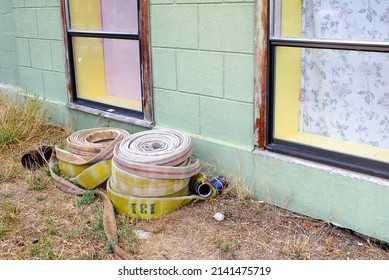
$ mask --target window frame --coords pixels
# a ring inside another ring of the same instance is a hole
[[[256,63],[255,86],[256,90],[255,94],[256,108],[255,130],[256,144],[259,148],[282,154],[317,162],[383,178],[389,179],[389,168],[386,162],[378,161],[344,153],[332,151],[322,148],[275,138],[274,136],[275,120],[275,93],[274,89],[276,82],[275,77],[276,49],[278,47],[314,48],[382,52],[389,53],[389,43],[375,42],[348,41],[281,37],[273,37],[274,32],[275,0],[256,0],[256,6],[257,20],[256,24],[257,28],[255,49]],[[258,50],[261,46],[263,50]]]
[[[153,127],[152,91],[150,45],[149,24],[149,0],[137,0],[138,6],[138,33],[134,34],[123,32],[97,31],[89,30],[75,30],[71,29],[70,23],[69,0],[60,0],[65,54],[65,68],[67,83],[68,101],[66,105],[68,108],[77,110],[122,122],[133,124],[145,127]],[[77,95],[75,68],[73,58],[73,44],[72,37],[83,37],[116,39],[135,40],[139,41],[140,59],[141,88],[142,104],[142,112],[118,107],[111,105],[78,98]]]

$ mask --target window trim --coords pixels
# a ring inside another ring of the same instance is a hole
[[[260,0],[255,0],[256,21],[255,46],[255,122],[254,129],[256,144],[260,149],[266,149],[273,152],[292,156],[347,169],[384,178],[389,179],[388,167],[387,163],[338,152],[331,151],[320,148],[307,145],[274,138],[274,113],[275,57],[275,50],[277,46],[323,48],[332,49],[361,50],[383,52],[381,51],[389,52],[389,44],[381,42],[368,42],[312,39],[288,38],[271,37],[273,29],[272,15],[274,11],[273,7],[274,1]]]
[[[152,94],[151,57],[149,27],[149,0],[138,0],[138,15],[139,29],[138,34],[116,32],[86,31],[70,29],[69,12],[68,14],[67,0],[60,0],[60,6],[63,30],[63,37],[65,56],[65,71],[67,82],[68,103],[65,105],[69,108],[123,122],[133,124],[145,127],[152,127],[154,123],[153,109],[152,104]],[[108,109],[116,106],[106,105],[103,103],[98,103],[91,101],[85,101],[76,97],[75,76],[72,53],[72,46],[71,37],[79,35],[86,37],[98,37],[123,39],[135,39],[139,40],[141,65],[140,66],[142,90],[142,107],[143,111],[141,113],[122,108],[115,108],[115,114]]]

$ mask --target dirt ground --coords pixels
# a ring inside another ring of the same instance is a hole
[[[345,229],[338,228],[328,223],[297,214],[247,197],[232,182],[226,192],[210,200],[194,202],[154,220],[136,220],[117,214],[116,218],[118,227],[119,245],[136,259],[143,260],[162,260],[169,259],[180,260],[203,259],[224,260],[260,259],[275,260],[302,259],[337,260],[355,259],[372,260],[389,260],[389,251],[386,246],[358,236]],[[42,135],[26,142],[17,142],[0,148],[0,161],[2,165],[0,176],[0,259],[5,260],[16,259],[52,259],[67,260],[100,259],[110,260],[114,257],[104,234],[102,220],[102,203],[97,197],[89,204],[83,204],[81,198],[61,192],[51,182],[46,170],[29,171],[20,164],[22,154],[43,144],[62,144],[70,132],[64,129],[48,125]],[[225,215],[224,220],[218,221],[212,218],[217,211]],[[147,232],[147,238],[139,234],[139,230]]]

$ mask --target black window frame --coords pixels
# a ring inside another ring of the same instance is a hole
[[[274,0],[270,0],[268,7],[267,50],[268,54],[267,59],[267,69],[266,118],[267,119],[266,126],[265,147],[270,151],[296,157],[350,170],[387,179],[389,179],[389,164],[384,162],[329,150],[322,148],[275,138],[274,136],[275,118],[275,103],[276,61],[276,47],[312,48],[341,50],[362,51],[389,53],[389,43],[377,42],[351,41],[332,40],[279,37],[273,36],[275,20]]]
[[[103,31],[83,30],[75,30],[71,28],[71,24],[69,4],[69,0],[61,0],[62,10],[62,15],[64,30],[64,40],[65,44],[68,87],[68,107],[115,119],[137,124],[142,126],[151,127],[153,124],[151,73],[151,65],[149,36],[149,0],[137,0],[138,20],[138,29],[137,33]],[[140,71],[142,106],[142,111],[137,111],[81,98],[77,96],[76,75],[73,53],[73,37],[82,37],[130,40],[135,40],[139,42],[139,50]]]

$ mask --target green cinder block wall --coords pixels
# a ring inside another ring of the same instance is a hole
[[[196,156],[219,166],[220,171],[231,177],[239,176],[253,192],[254,197],[294,211],[331,222],[389,243],[389,181],[352,172],[255,149],[254,142],[254,71],[255,9],[254,0],[150,0],[151,46],[155,128],[169,127],[181,130],[191,135]],[[0,40],[6,42],[0,45],[0,51],[12,52],[15,58],[0,64],[0,83],[25,87],[37,93],[54,108],[53,119],[71,126],[75,130],[102,125],[107,125],[125,128],[133,134],[145,128],[100,118],[68,109],[64,106],[67,100],[64,64],[64,53],[58,0],[2,0],[0,7],[0,21],[7,21],[7,27],[0,25]],[[13,75],[9,76],[3,75],[3,68]],[[262,8],[258,2],[258,11]]]
[[[19,84],[18,68],[18,64],[16,43],[15,32],[15,27],[13,17],[12,9],[13,5],[12,0],[2,0],[0,3],[0,81],[5,82],[11,84]]]

